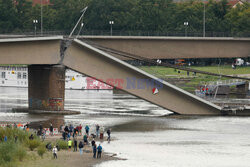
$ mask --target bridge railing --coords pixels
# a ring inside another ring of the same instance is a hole
[[[169,37],[167,36],[174,37],[186,37],[184,36],[191,37],[203,37],[203,32],[189,31],[185,34],[185,32],[179,31],[142,31],[138,30],[134,31],[112,30],[112,36],[164,36]],[[59,35],[68,36],[70,32],[70,30],[59,30],[45,31],[41,34],[40,30],[35,33],[35,32],[31,30],[30,31],[20,32],[0,32],[0,38],[8,37],[13,36],[21,36],[19,37],[26,36],[48,36]],[[206,32],[206,37],[250,37],[250,32]],[[83,29],[79,35],[84,35],[103,36],[111,36],[111,31],[109,30],[88,30],[84,30]]]

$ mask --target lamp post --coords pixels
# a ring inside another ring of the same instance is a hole
[[[34,32],[36,37],[36,25],[38,22],[39,21],[35,19],[36,20],[33,20],[34,25],[34,29],[35,31]]]
[[[203,5],[204,3],[203,16],[203,37],[207,36],[205,34],[205,18],[206,20],[205,13],[205,0],[204,2]]]
[[[41,35],[43,35],[43,5],[42,0],[40,0],[41,10],[41,22],[40,20],[41,24]]]
[[[185,37],[187,37],[187,32],[188,22],[184,22],[185,30]]]
[[[109,23],[111,26],[110,33],[112,37],[112,26],[114,23],[114,21],[109,21]]]

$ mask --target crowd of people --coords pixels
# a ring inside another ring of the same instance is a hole
[[[69,149],[70,151],[73,146],[73,151],[76,152],[77,152],[78,148],[81,156],[83,153],[83,149],[85,145],[89,145],[89,141],[90,137],[92,139],[91,143],[93,155],[93,158],[101,158],[102,151],[102,147],[100,143],[97,147],[97,145],[95,139],[99,138],[102,139],[103,139],[103,131],[100,131],[100,127],[97,123],[95,130],[95,133],[90,134],[90,128],[87,124],[84,128],[86,132],[82,132],[83,127],[82,126],[81,124],[75,127],[71,124],[68,126],[69,125],[64,126],[60,126],[60,131],[62,134],[62,136],[63,140],[67,140]],[[107,130],[108,137],[108,141],[110,141],[111,128]],[[79,136],[83,136],[82,140],[78,140],[79,137]],[[78,141],[80,142],[79,143],[78,145]]]
[[[95,132],[90,134],[90,128],[87,124],[84,128],[84,132],[83,133],[83,128],[81,124],[75,127],[72,124],[68,125],[61,125],[58,132],[62,134],[62,139],[67,142],[69,151],[73,148],[73,152],[78,152],[78,148],[81,156],[83,153],[83,148],[88,145],[91,144],[93,156],[93,158],[101,158],[101,156],[103,149],[101,145],[96,143],[96,139],[98,139],[102,140],[104,135],[104,129],[101,130],[100,126],[97,124],[92,132],[94,131]],[[35,132],[37,136],[41,137],[42,141],[44,141],[46,137],[46,128],[45,128],[40,124],[38,128]],[[46,148],[52,152],[54,158],[57,159],[57,153],[60,149],[58,145],[53,147],[52,147],[51,143],[46,144]],[[49,129],[48,127],[49,133],[49,135],[54,136],[54,128],[51,122]],[[110,142],[111,136],[111,130],[109,127],[106,132],[108,137],[107,138],[108,142]],[[22,127],[23,129],[24,130],[29,131],[30,125],[28,122]],[[34,138],[34,134],[29,135],[29,140],[33,140]],[[15,122],[12,126],[15,128],[19,128],[19,127]],[[6,135],[5,137],[4,135],[4,139],[5,143],[8,140]],[[10,126],[12,125],[8,125],[8,127]],[[17,138],[14,139],[17,140]],[[91,140],[91,142],[88,141]]]

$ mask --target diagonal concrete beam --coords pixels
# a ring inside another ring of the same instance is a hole
[[[57,64],[60,60],[60,54],[61,40],[64,38],[61,36],[57,36],[55,37],[46,37],[28,38],[24,38],[4,39],[0,39],[0,64]]]
[[[108,84],[118,87],[127,92],[164,108],[173,112],[186,115],[221,115],[221,107],[213,104],[198,97],[164,81],[161,81],[157,78],[143,71],[120,60],[83,42],[79,40],[74,40],[71,45],[66,51],[64,59],[62,63],[66,66],[70,68],[79,72],[103,81]],[[152,89],[159,86],[159,93],[155,94],[152,93]],[[148,86],[148,81],[152,81],[154,83],[150,86]]]

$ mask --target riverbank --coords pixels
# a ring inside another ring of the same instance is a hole
[[[52,136],[46,136],[46,138],[43,142],[38,136],[34,135],[36,131],[30,130],[29,132],[22,130],[18,128],[0,128],[0,167],[58,167],[89,167],[97,165],[107,161],[114,160],[119,160],[115,154],[105,152],[105,148],[104,147],[101,159],[93,158],[92,148],[90,143],[84,145],[83,152],[80,156],[79,150],[73,153],[73,147],[69,150],[67,146],[67,142],[61,139],[61,134],[56,135]],[[52,151],[44,147],[50,143],[53,148],[53,146],[58,145],[59,147],[58,156],[57,160],[53,158]],[[105,137],[103,140],[96,139],[96,145],[102,144],[107,141]],[[78,143],[83,140],[83,136],[78,136],[74,139],[77,139]],[[89,137],[88,141],[92,141],[92,137]],[[31,140],[32,133],[33,136]]]
[[[58,151],[58,158],[54,159],[52,155],[52,152],[47,152],[45,156],[42,158],[38,156],[31,155],[31,159],[28,160],[23,162],[18,166],[23,167],[73,167],[91,167],[102,163],[107,161],[114,160],[120,160],[114,156],[116,155],[114,154],[113,154],[105,152],[105,147],[103,153],[101,159],[99,159],[93,158],[92,148],[89,142],[89,145],[85,145],[83,149],[83,153],[84,154],[80,155],[79,150],[79,148],[77,152],[73,152],[73,147],[69,150],[62,150]],[[44,142],[52,142],[52,143],[58,140],[60,140],[61,136],[57,135],[58,136],[49,136],[48,135]],[[82,141],[82,136],[78,136],[77,140],[79,145],[79,141]],[[104,141],[102,140],[96,140],[97,144],[101,143]]]
[[[73,152],[73,148],[71,151],[61,150],[58,153],[58,158],[54,159],[51,152],[46,153],[43,158],[33,155],[33,153],[29,153],[29,159],[22,162],[17,166],[22,167],[91,167],[104,162],[112,160],[118,160],[118,158],[113,157],[113,155],[108,154],[104,152],[101,159],[97,159],[93,158],[92,152],[93,151],[89,152],[84,151],[82,156],[78,153],[80,152]]]

